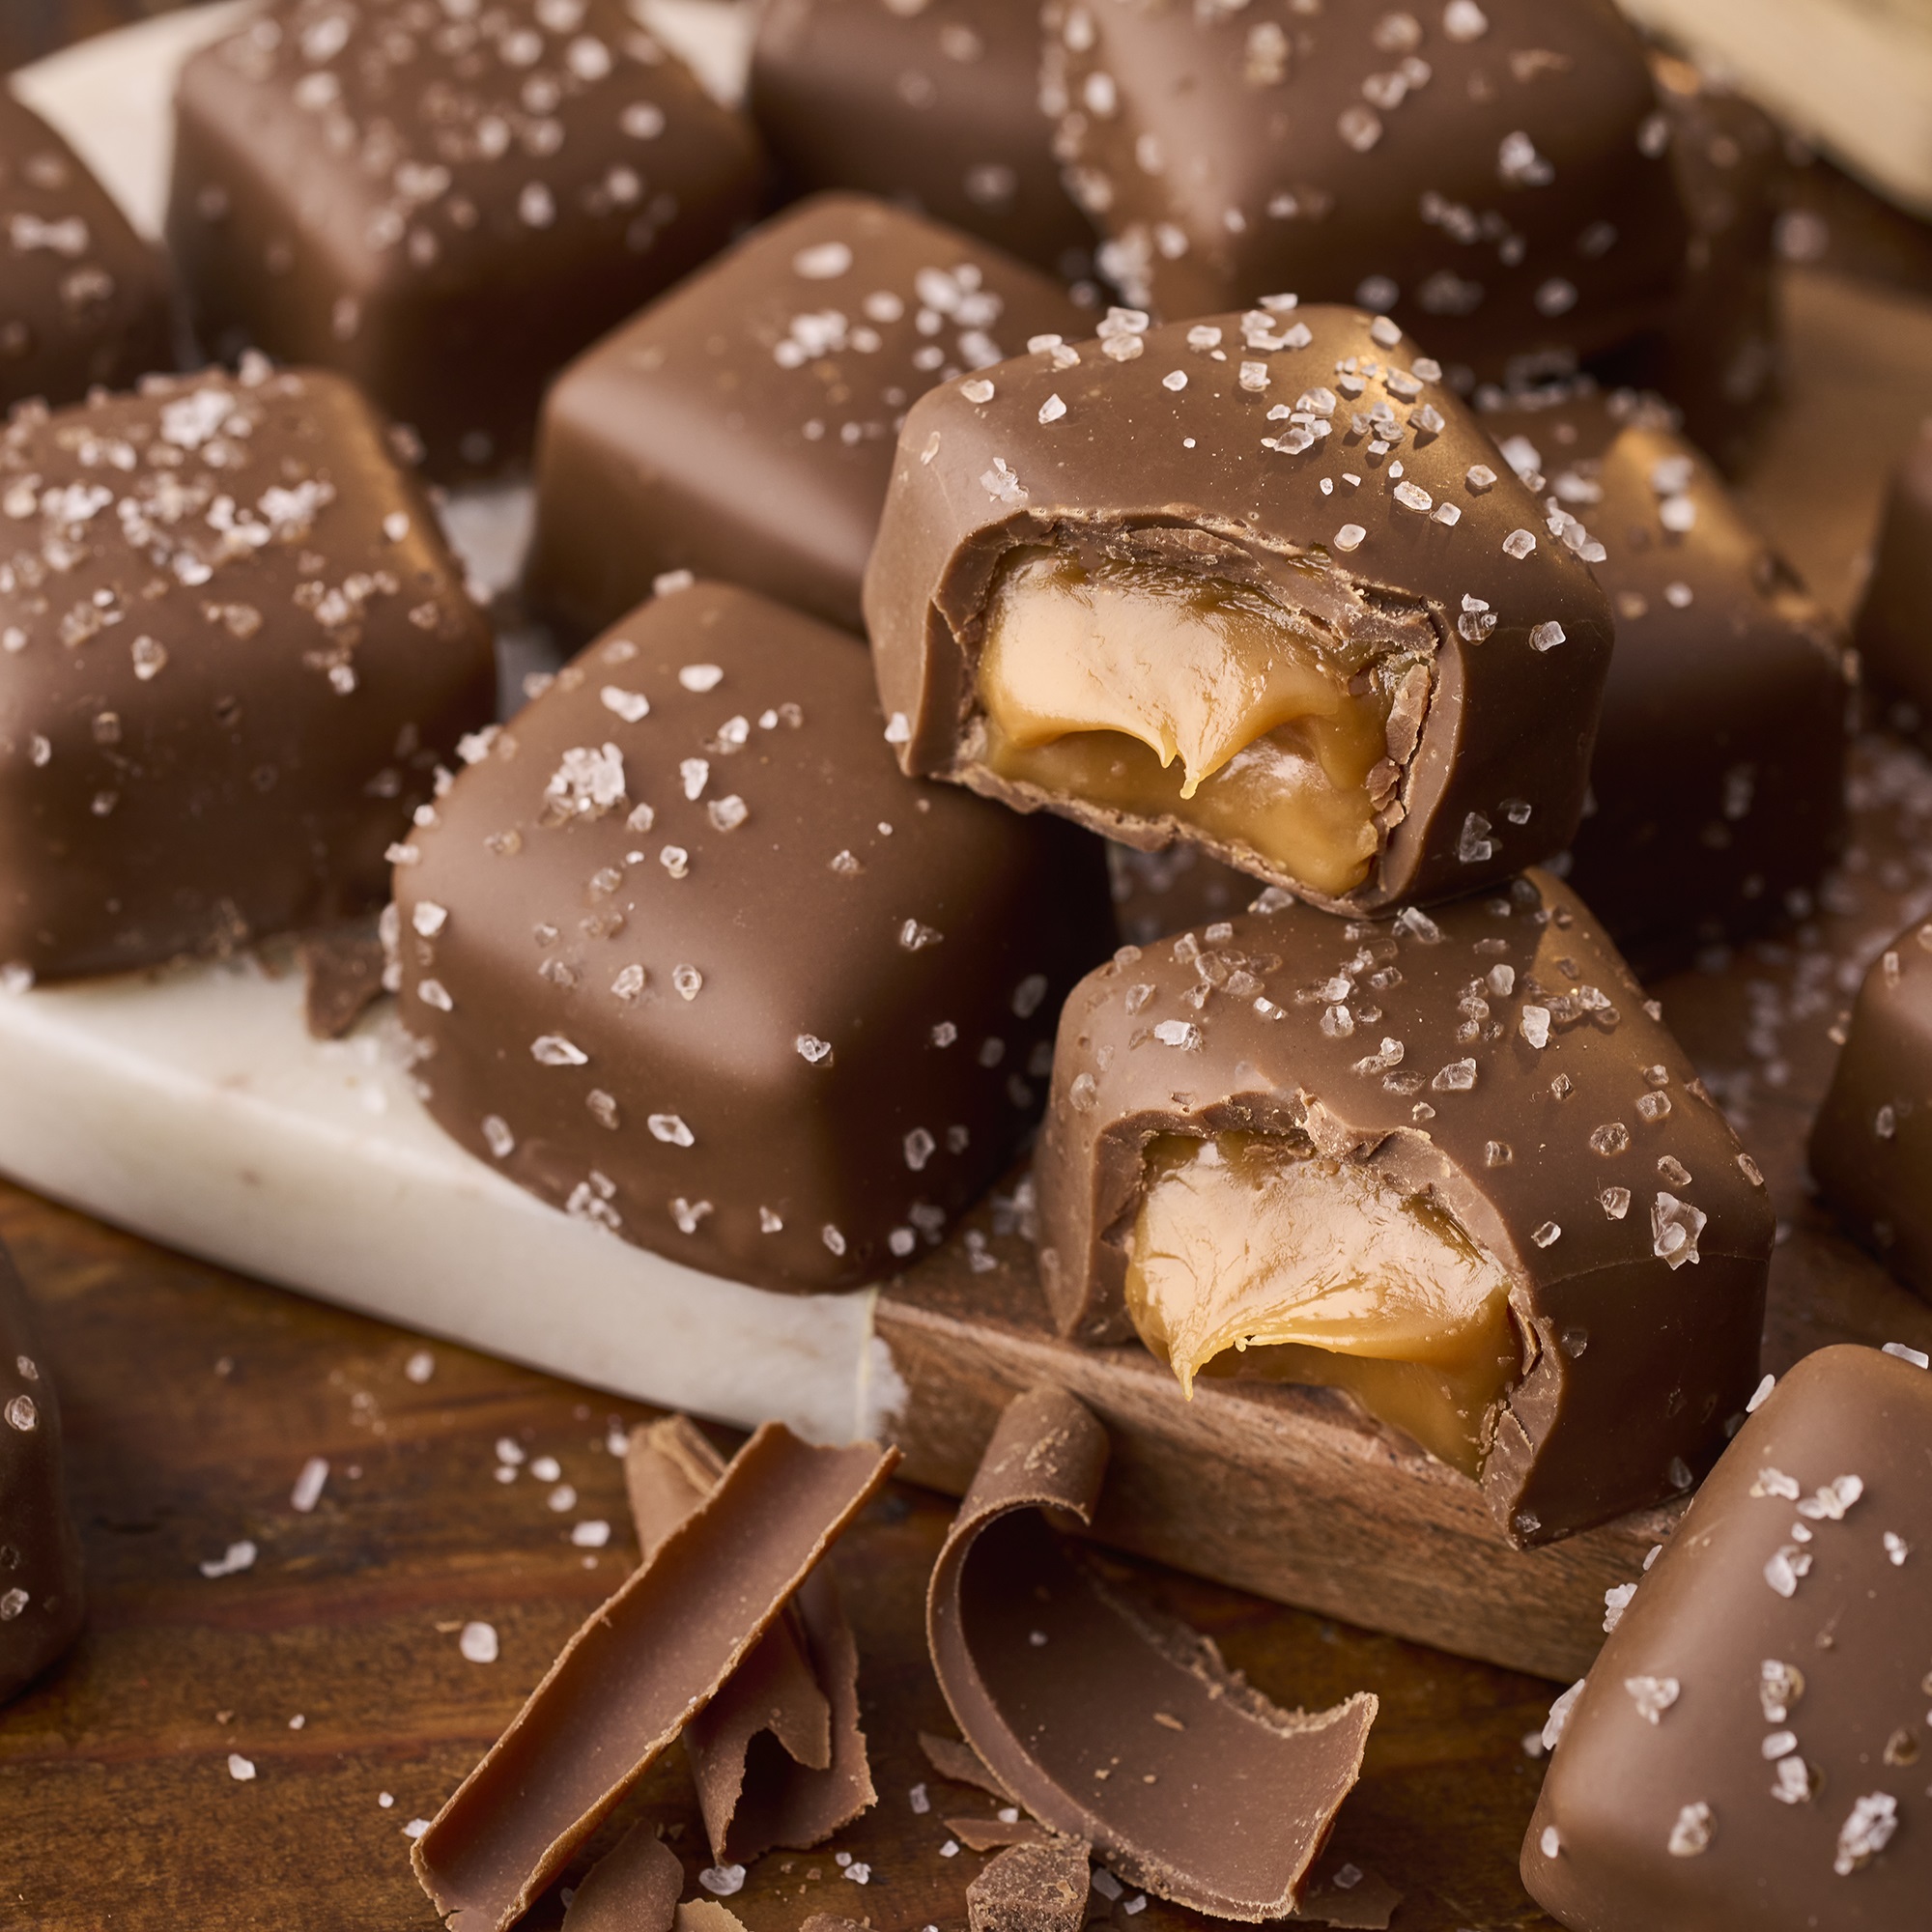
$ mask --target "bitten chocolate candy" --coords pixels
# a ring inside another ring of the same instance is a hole
[[[881,4],[881,0],[779,0],[762,14],[751,70],[750,109],[780,163],[799,188],[855,187],[917,208],[1071,281],[1090,272],[1096,236],[1063,185],[1053,151],[1053,128],[1037,103],[1041,45],[1037,0],[937,0],[937,4]]]
[[[1893,722],[1906,730],[1920,731],[1932,717],[1932,633],[1927,633],[1926,612],[1932,610],[1932,418],[1925,421],[1891,477],[1872,572],[1852,631],[1875,699],[1889,707]]]
[[[1835,1346],[1804,1358],[1747,1423],[1631,1596],[1587,1678],[1551,1715],[1556,1750],[1522,1848],[1522,1880],[1540,1903],[1575,1932],[1654,1932],[1662,1927],[1751,1928],[1751,1932],[1918,1932],[1932,1892],[1932,1374],[1868,1348]]]
[[[1681,962],[1695,943],[1742,937],[1809,903],[1809,894],[1842,843],[1844,766],[1857,668],[1829,615],[1803,590],[1703,458],[1671,425],[1663,408],[1627,393],[1585,393],[1483,418],[1512,466],[1540,494],[1552,526],[1582,524],[1606,554],[1592,566],[1616,613],[1617,633],[1591,765],[1591,798],[1574,843],[1569,880],[1642,971]]]
[[[1565,886],[1533,871],[1501,892],[1383,923],[1342,922],[1301,906],[1234,919],[1144,952],[1128,948],[1076,987],[1062,1015],[1048,1121],[1036,1162],[1043,1280],[1063,1331],[1094,1342],[1140,1336],[1187,1381],[1202,1371],[1339,1385],[1478,1480],[1496,1521],[1519,1546],[1544,1542],[1688,1489],[1744,1406],[1755,1378],[1774,1219],[1761,1178],[1595,922]]]
[[[84,1613],[80,1548],[64,1491],[61,1420],[51,1378],[33,1334],[23,1289],[5,1247],[0,1245],[0,1705],[14,1696],[68,1650],[79,1633]]]
[[[22,408],[0,434],[0,968],[46,978],[124,970],[191,952],[223,952],[268,932],[321,923],[382,902],[387,888],[386,850],[429,794],[437,762],[492,715],[496,689],[490,638],[418,485],[389,455],[383,426],[350,384],[326,372],[274,373],[257,363],[242,375],[166,379],[57,414]]]
[[[702,583],[646,606],[586,650],[458,780],[396,877],[406,1022],[422,1039],[431,1112],[459,1141],[566,1211],[693,1265],[774,1289],[819,1290],[871,1282],[900,1266],[1000,1172],[1043,1102],[1054,1017],[1065,991],[1112,940],[1099,842],[1050,821],[1027,821],[947,788],[910,784],[893,768],[865,659],[842,635],[740,589]]]
[[[489,468],[526,449],[544,383],[571,355],[716,250],[755,212],[762,161],[748,122],[711,101],[688,70],[639,28],[620,0],[495,0],[487,8],[441,9],[419,0],[280,0],[189,61],[179,83],[169,238],[204,347],[228,356],[249,343],[282,359],[333,366],[356,378],[390,413],[417,430],[439,473]]]
[[[77,401],[94,385],[119,387],[174,364],[170,290],[162,261],[132,230],[123,213],[61,137],[0,84],[0,410],[31,397],[55,405]]]
[[[546,402],[538,463],[538,525],[527,577],[533,596],[587,630],[612,621],[649,593],[655,576],[677,568],[744,584],[853,630],[860,628],[859,587],[891,478],[895,437],[910,402],[935,384],[1019,352],[1035,334],[1084,330],[1082,312],[1047,278],[972,239],[866,197],[825,194],[781,215],[582,356],[560,378]]]
[[[1810,1170],[1830,1204],[1898,1276],[1932,1300],[1932,923],[1901,932],[1871,966],[1861,987],[1833,1082],[1813,1122],[1808,1151]]]
[[[1388,320],[1343,309],[1282,307],[1150,329],[1141,312],[1111,311],[1098,341],[1051,345],[929,394],[908,415],[865,596],[880,688],[906,771],[951,778],[1028,810],[1046,806],[1148,850],[1189,838],[1218,858],[1333,909],[1374,908],[1466,891],[1560,851],[1576,829],[1612,628],[1604,595],[1431,363]]]
[[[1442,358],[1484,377],[1574,359],[1617,342],[1660,316],[1679,274],[1687,232],[1667,154],[1669,138],[1638,41],[1611,7],[1597,0],[1465,0],[1421,14],[1353,3],[1312,14],[1303,0],[1261,0],[1238,9],[1171,0],[1053,0],[1047,92],[1059,116],[1057,147],[1076,197],[1110,237],[1100,264],[1128,297],[1174,319],[1236,307],[1278,288],[1390,312]]]

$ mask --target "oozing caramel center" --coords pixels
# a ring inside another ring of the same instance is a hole
[[[1150,818],[1169,817],[1242,847],[1323,894],[1345,893],[1363,881],[1379,846],[1377,813],[1400,770],[1387,756],[1394,681],[1375,670],[1341,666],[1318,627],[1253,586],[1144,561],[1086,561],[1063,552],[1031,548],[1006,561],[989,602],[977,688],[988,724],[985,760],[996,774],[1059,795]]]
[[[1189,1394],[1196,1375],[1238,1375],[1348,1387],[1371,1412],[1408,1433],[1431,1453],[1474,1476],[1486,1448],[1485,1417],[1511,1380],[1519,1355],[1508,1316],[1509,1276],[1428,1194],[1407,1194],[1369,1165],[1317,1155],[1275,1137],[1228,1133],[1210,1141],[1163,1135],[1146,1152],[1148,1187],[1130,1236],[1126,1288],[1128,1314],[1149,1350],[1169,1363]]]

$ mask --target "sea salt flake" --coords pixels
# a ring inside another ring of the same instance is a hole
[[[1671,1856],[1682,1858],[1698,1856],[1708,1849],[1713,1837],[1713,1815],[1709,1804],[1698,1802],[1686,1804],[1681,1808],[1669,1834],[1667,1848]]]
[[[698,1883],[707,1891],[717,1896],[723,1897],[734,1895],[743,1889],[746,1879],[746,1868],[740,1863],[707,1867],[698,1873]]]
[[[1654,1727],[1660,1724],[1662,1713],[1675,1703],[1682,1688],[1677,1678],[1641,1675],[1625,1679],[1624,1688],[1631,1696],[1639,1715]]]
[[[1876,1793],[1860,1797],[1838,1834],[1833,1868],[1835,1874],[1843,1876],[1852,1874],[1887,1846],[1897,1829],[1897,1803],[1889,1794]]]

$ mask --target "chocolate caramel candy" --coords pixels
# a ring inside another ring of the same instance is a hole
[[[61,1417],[50,1374],[34,1335],[24,1292],[6,1248],[0,1245],[0,1706],[16,1694],[70,1649],[80,1630],[84,1611],[80,1547],[64,1489]]]
[[[1053,128],[1037,101],[1041,46],[1037,0],[940,0],[908,6],[874,0],[779,0],[762,14],[752,62],[749,108],[778,161],[799,188],[855,187],[912,206],[1071,281],[1091,272],[1094,230],[1063,185],[1053,149]]]
[[[655,576],[679,569],[742,583],[854,631],[860,627],[860,584],[892,474],[895,438],[911,401],[936,384],[1018,353],[1037,333],[1082,331],[1082,313],[1054,282],[983,243],[867,197],[828,193],[786,212],[577,359],[546,399],[538,461],[538,523],[527,577],[534,597],[587,631],[613,621],[648,594]]]
[[[1099,842],[1049,820],[1027,821],[949,788],[909,783],[894,769],[864,657],[843,635],[736,587],[701,583],[645,606],[591,646],[461,775],[396,875],[404,1018],[420,1039],[431,1113],[454,1137],[533,1192],[627,1239],[712,1272],[777,1289],[822,1290],[870,1282],[899,1267],[999,1173],[1043,1103],[1055,1015],[1065,991],[1112,940]]]
[[[1932,718],[1932,638],[1928,638],[1924,615],[1932,606],[1932,418],[1924,421],[1889,482],[1873,567],[1852,631],[1875,702],[1885,708],[1890,722],[1908,732],[1921,732]]]
[[[1152,328],[1140,311],[1111,311],[1096,342],[1037,344],[1023,357],[931,392],[910,412],[865,590],[882,700],[906,771],[951,778],[1023,810],[1051,809],[1147,850],[1188,839],[1230,864],[1333,909],[1371,909],[1466,891],[1563,849],[1581,810],[1589,744],[1612,639],[1608,607],[1577,555],[1545,530],[1546,516],[1431,363],[1385,317],[1283,305]]]
[[[1751,1928],[1751,1932],[1918,1932],[1932,1891],[1932,1379],[1919,1357],[1838,1345],[1804,1358],[1749,1418],[1635,1588],[1610,1592],[1609,1636],[1587,1678],[1551,1712],[1554,1756],[1522,1847],[1522,1880],[1539,1902],[1574,1932],[1652,1932],[1661,1927]]]
[[[161,259],[137,236],[108,194],[56,131],[0,84],[0,410],[32,397],[55,406],[80,400],[92,386],[127,387],[145,374],[174,366],[170,286]]]
[[[1538,1544],[1684,1491],[1720,1447],[1755,1378],[1774,1217],[1760,1176],[1582,902],[1547,873],[1530,872],[1498,892],[1384,922],[1342,921],[1299,905],[1239,917],[1144,951],[1127,947],[1075,988],[1062,1015],[1048,1120],[1037,1158],[1041,1274],[1063,1332],[1097,1343],[1139,1335],[1187,1387],[1204,1372],[1338,1386],[1476,1480],[1512,1543]]]
[[[355,377],[393,415],[416,429],[439,474],[489,469],[527,448],[544,383],[576,351],[719,248],[755,211],[762,160],[749,123],[709,99],[690,71],[639,27],[620,0],[516,0],[453,10],[419,0],[278,0],[189,61],[180,79],[169,239],[204,348],[227,356],[250,343],[282,359],[333,366]]]
[[[1809,904],[1809,894],[1841,846],[1847,733],[1855,701],[1856,668],[1832,619],[1800,586],[1713,470],[1654,399],[1583,392],[1483,418],[1513,468],[1541,497],[1549,526],[1605,553],[1591,564],[1616,613],[1617,635],[1591,762],[1589,797],[1567,876],[1628,956],[1647,973],[1683,960],[1697,943],[1739,938]]]
[[[1860,989],[1833,1081],[1811,1127],[1808,1164],[1823,1195],[1856,1235],[1882,1257],[1893,1273],[1932,1300],[1932,923],[1901,932],[1869,968]]]
[[[257,359],[242,373],[151,380],[137,395],[102,396],[62,413],[20,408],[0,436],[0,965],[23,980],[123,970],[194,952],[225,952],[268,932],[320,924],[384,901],[388,848],[430,796],[437,764],[494,712],[495,677],[489,629],[469,599],[422,490],[390,455],[384,426],[352,385],[330,373],[271,371]]]
[[[1076,197],[1108,236],[1099,264],[1128,298],[1173,319],[1236,307],[1277,288],[1390,312],[1447,363],[1483,377],[1574,360],[1621,340],[1662,314],[1678,277],[1687,232],[1667,154],[1669,138],[1638,41],[1603,0],[1460,0],[1414,14],[1355,0],[1314,11],[1302,0],[1261,0],[1239,9],[1169,0],[1051,0],[1045,95],[1058,116],[1056,145]]]

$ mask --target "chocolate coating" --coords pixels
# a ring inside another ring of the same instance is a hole
[[[944,0],[913,6],[875,0],[778,0],[761,16],[750,72],[749,106],[775,156],[797,188],[858,188],[918,209],[1071,281],[1091,271],[1095,232],[1062,185],[1049,123],[1037,100],[1041,46],[1037,0]]]
[[[780,1290],[843,1289],[891,1273],[999,1174],[1040,1108],[1053,1021],[1063,993],[1112,940],[1104,866],[1097,842],[1052,821],[1027,821],[948,788],[909,784],[892,765],[864,658],[843,635],[735,587],[702,584],[645,606],[590,647],[461,775],[397,878],[406,1022],[422,1039],[431,1113],[456,1138],[546,1200],[694,1266]]]
[[[1857,670],[1831,617],[1804,591],[1707,463],[1657,407],[1634,396],[1585,393],[1483,418],[1511,462],[1542,493],[1548,516],[1580,519],[1607,554],[1591,567],[1616,611],[1617,633],[1590,769],[1591,804],[1577,829],[1569,879],[1627,955],[1646,974],[1685,959],[1697,943],[1741,938],[1808,905],[1810,893],[1842,845],[1844,774]]]
[[[1289,1135],[1325,1155],[1363,1161],[1409,1194],[1425,1187],[1511,1275],[1510,1315],[1521,1351],[1521,1372],[1488,1423],[1480,1483],[1495,1520],[1518,1546],[1545,1542],[1683,1491],[1721,1445],[1726,1419],[1741,1411],[1755,1378],[1774,1215],[1760,1177],[1587,909],[1554,878],[1533,871],[1494,897],[1470,897],[1389,923],[1342,923],[1303,906],[1243,917],[1139,954],[1124,952],[1077,986],[1063,1011],[1048,1117],[1036,1163],[1043,1279],[1063,1331],[1095,1342],[1125,1339],[1126,1240],[1148,1182],[1142,1152],[1156,1136]],[[1675,1223],[1691,1238],[1670,1261],[1662,1238]]]
[[[1136,329],[1117,312],[1106,340],[1030,354],[984,374],[990,397],[960,382],[933,391],[909,413],[866,591],[866,611],[884,708],[907,721],[900,757],[906,771],[951,778],[1024,810],[1061,810],[1125,842],[1155,850],[1179,838],[1289,890],[1307,890],[1252,852],[1165,817],[1132,817],[1000,778],[983,763],[984,724],[975,686],[990,586],[1003,556],[1021,545],[1063,545],[1243,582],[1308,611],[1342,640],[1371,635],[1390,611],[1426,621],[1436,640],[1426,708],[1381,823],[1381,851],[1360,886],[1337,898],[1308,895],[1337,910],[1372,909],[1470,890],[1560,851],[1576,828],[1611,634],[1608,605],[1577,557],[1542,532],[1545,513],[1497,457],[1479,422],[1434,376],[1413,343],[1356,310],[1318,308]],[[1332,431],[1312,433],[1287,418],[1320,389],[1330,412],[1298,411]]]
[[[936,384],[1015,354],[1037,333],[1083,329],[1083,315],[1055,283],[983,243],[867,197],[828,193],[778,216],[573,362],[546,401],[538,462],[538,523],[527,577],[533,597],[585,630],[611,623],[648,594],[656,575],[678,568],[743,584],[852,630],[860,628],[860,584],[891,478],[895,440],[909,403]]]
[[[116,204],[59,134],[0,84],[0,411],[30,397],[57,406],[80,400],[92,386],[126,387],[147,373],[174,367],[170,284],[162,259],[136,235]]]
[[[334,367],[355,378],[389,413],[417,430],[437,473],[489,469],[527,449],[544,384],[570,355],[722,246],[755,213],[762,162],[750,124],[708,99],[688,70],[639,28],[620,0],[508,0],[460,18],[403,0],[366,0],[350,12],[327,0],[280,0],[189,61],[180,79],[168,237],[204,348],[229,357],[249,343],[282,359]]]
[[[1803,1359],[1744,1427],[1621,1613],[1567,1717],[1524,1843],[1521,1875],[1533,1896],[1574,1932],[1652,1932],[1659,1927],[1751,1928],[1751,1932],[1906,1932],[1923,1925],[1932,1880],[1932,1794],[1926,1793],[1932,1664],[1932,1374],[1865,1347],[1835,1346]]]
[[[1932,606],[1932,421],[1927,421],[1901,459],[1889,484],[1872,570],[1852,632],[1875,700],[1889,707],[1895,722],[1908,730],[1919,730],[1932,716],[1932,639],[1928,639],[1924,614]]]
[[[1918,924],[1902,932],[1869,968],[1861,986],[1833,1080],[1811,1126],[1808,1163],[1823,1194],[1858,1237],[1875,1250],[1897,1276],[1932,1300],[1932,924]]]
[[[1486,377],[1574,360],[1621,340],[1661,315],[1679,274],[1687,231],[1667,156],[1668,138],[1639,43],[1606,0],[1493,0],[1419,14],[1350,0],[1313,14],[1295,0],[1261,0],[1237,10],[1174,0],[1089,5],[1054,0],[1047,89],[1059,116],[1057,147],[1076,197],[1110,236],[1100,265],[1133,299],[1174,318],[1226,310],[1278,290],[1389,311],[1443,360]]]
[[[0,1706],[5,1704],[69,1650],[79,1633],[84,1615],[81,1553],[64,1488],[61,1416],[52,1379],[34,1336],[24,1291],[6,1248],[0,1244]]]
[[[429,794],[437,762],[493,714],[495,680],[489,628],[469,598],[420,487],[390,454],[383,425],[354,387],[332,374],[260,367],[162,380],[56,414],[22,409],[0,434],[0,962],[46,978],[125,970],[190,952],[223,952],[274,930],[321,924],[384,900],[386,850]]]

